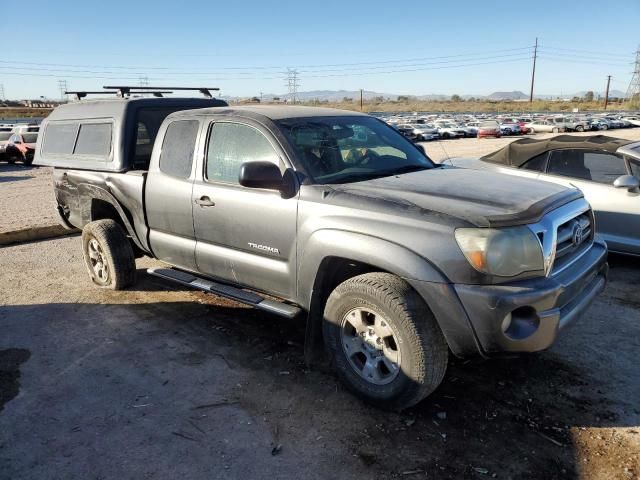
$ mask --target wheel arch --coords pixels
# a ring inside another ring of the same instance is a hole
[[[78,185],[79,204],[82,206],[81,213],[82,227],[90,222],[105,219],[112,219],[121,226],[137,248],[144,250],[133,227],[131,215],[127,212],[112,194],[106,190],[95,185],[85,183]]]
[[[308,240],[300,261],[298,272],[298,296],[301,305],[308,311],[305,344],[305,357],[308,364],[320,363],[323,353],[322,325],[324,309],[328,296],[335,287],[348,279],[365,273],[378,272],[390,273],[406,280],[417,280],[429,282],[447,282],[446,278],[440,270],[427,260],[405,247],[387,240],[353,232],[326,229],[315,232]]]

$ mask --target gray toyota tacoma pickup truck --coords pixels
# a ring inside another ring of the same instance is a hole
[[[164,262],[167,267],[149,269],[149,273],[172,282],[228,297],[275,314],[306,321],[306,359],[329,359],[343,382],[359,396],[380,407],[399,410],[415,404],[435,390],[444,377],[450,352],[459,357],[487,357],[548,349],[563,329],[578,319],[605,286],[608,269],[606,244],[595,234],[593,212],[579,191],[535,180],[436,165],[419,148],[382,122],[368,115],[331,109],[284,106],[199,107],[196,101],[151,98],[84,101],[59,107],[43,123],[34,163],[53,166],[55,193],[62,224],[82,229],[84,257],[91,281],[101,287],[121,289],[135,284],[135,257],[146,255]]]

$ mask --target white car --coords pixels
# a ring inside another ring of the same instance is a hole
[[[594,210],[597,229],[607,243],[610,251],[636,255],[640,255],[640,143],[601,135],[585,137],[561,135],[549,139],[537,140],[527,138],[516,141],[493,153],[480,158],[453,158],[443,162],[457,167],[486,170],[538,179],[580,189]]]

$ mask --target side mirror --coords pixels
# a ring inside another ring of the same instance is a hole
[[[240,168],[239,179],[240,185],[249,188],[256,188],[274,190],[280,191],[283,187],[283,177],[278,166],[273,163],[264,161],[252,161],[243,163]]]
[[[625,188],[630,191],[638,190],[640,187],[640,180],[632,175],[622,175],[615,180],[613,184],[614,188]]]

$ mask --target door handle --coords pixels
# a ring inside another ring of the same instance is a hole
[[[194,203],[202,207],[204,207],[215,206],[215,202],[214,202],[207,196],[203,196],[198,199],[196,199]]]

